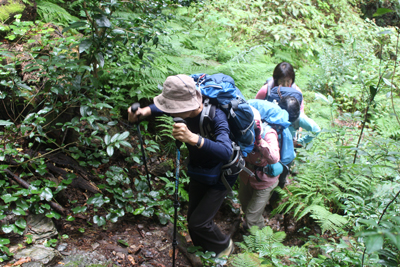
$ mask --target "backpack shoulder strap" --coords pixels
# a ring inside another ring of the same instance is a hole
[[[265,84],[267,84],[267,90],[265,98],[266,101],[268,99],[271,93],[271,89],[272,89],[274,85],[274,81],[272,76],[271,78],[268,78]]]
[[[203,109],[200,115],[199,127],[200,131],[200,135],[207,138],[211,138],[213,136],[211,127],[210,122],[214,119],[216,107],[210,103],[210,99],[206,98],[203,103]]]

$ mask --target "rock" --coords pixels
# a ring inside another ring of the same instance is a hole
[[[18,260],[18,259],[30,257],[31,258],[33,262],[37,262],[41,263],[45,265],[52,265],[56,263],[60,260],[62,259],[62,257],[60,253],[56,250],[55,249],[46,247],[42,245],[34,245],[33,247],[27,248],[20,251],[15,255],[14,254],[14,259]]]
[[[116,256],[121,259],[125,259],[125,254],[120,252],[118,252],[117,251]]]
[[[72,266],[77,267],[98,266],[107,266],[108,262],[110,261],[106,259],[105,255],[96,251],[86,251],[76,250],[75,248],[71,251],[71,255],[66,257],[59,263],[53,266],[56,267],[61,267]]]
[[[151,166],[149,171],[152,175],[157,176],[164,176],[166,172],[173,170],[174,166],[174,161],[171,159],[169,159],[165,161],[160,163],[161,164],[155,164],[152,166]]]
[[[22,267],[44,267],[44,265],[42,263],[38,262],[30,262],[22,264]]]
[[[66,243],[62,243],[58,245],[57,250],[61,252],[65,250],[67,248],[68,244]]]
[[[58,234],[58,232],[51,218],[49,218],[42,214],[38,214],[40,215],[32,215],[28,216],[27,221],[27,225],[30,227],[27,227],[27,232],[28,234],[32,234],[32,240],[35,241],[43,241],[47,239],[49,239]]]
[[[97,249],[100,245],[99,243],[95,243],[91,245],[91,246],[93,250]]]

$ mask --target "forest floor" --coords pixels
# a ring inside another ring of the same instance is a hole
[[[100,227],[89,224],[89,216],[80,215],[72,222],[62,219],[54,221],[60,237],[67,234],[68,238],[60,238],[54,246],[65,257],[53,266],[60,267],[84,267],[143,266],[154,266],[163,267],[172,266],[172,256],[173,252],[172,243],[172,223],[164,226],[160,224],[157,218],[155,219],[142,216],[125,216],[113,224],[109,222],[104,226]],[[291,215],[280,215],[268,216],[273,206],[269,205],[264,212],[266,224],[276,231],[285,231],[287,235],[284,244],[290,246],[302,245],[306,236],[298,230],[308,224],[307,228],[314,228],[310,231],[319,233],[319,228],[310,222],[301,221],[297,223]],[[239,208],[240,204],[233,204],[228,198],[223,204],[214,220],[225,233],[230,233],[234,242],[243,242],[243,236],[247,234],[242,228],[241,215],[232,211]],[[191,261],[177,247],[176,252],[176,266],[192,266]],[[180,232],[183,237],[180,242],[187,242],[182,246],[189,247],[193,245],[188,233]],[[77,190],[74,198],[79,198],[83,194]],[[13,240],[12,243],[22,243],[23,236],[18,238],[22,240]],[[240,252],[239,248],[235,246],[234,254]],[[186,214],[184,205],[181,214]]]
[[[72,209],[76,204],[85,206],[87,201],[93,194],[79,188],[71,186],[64,190],[62,196],[67,199],[62,202],[66,213],[74,216],[75,220],[67,221],[65,216],[57,220],[53,220],[58,232],[58,242],[51,244],[65,257],[54,266],[58,267],[69,266],[74,267],[148,266],[172,266],[172,256],[173,252],[172,241],[172,224],[162,225],[156,216],[150,218],[140,215],[126,215],[122,217],[115,223],[107,221],[106,225],[100,227],[92,222],[92,214],[94,213],[99,216],[106,216],[106,209],[93,210],[93,205],[88,205],[86,213],[73,214]],[[288,246],[302,246],[308,235],[321,233],[319,227],[307,217],[297,222],[291,214],[270,216],[270,212],[280,203],[275,202],[265,208],[266,225],[277,231],[285,231],[286,237],[284,244]],[[241,205],[227,198],[215,217],[215,221],[224,232],[231,235],[234,242],[242,242],[244,235],[249,234],[242,229],[242,215],[238,213]],[[176,266],[192,266],[192,262],[188,257],[194,258],[194,254],[189,255],[177,247],[176,252]],[[71,159],[60,155],[54,158],[48,158],[63,168],[70,168],[82,171]],[[178,239],[179,244],[185,248],[193,246],[190,236],[187,232],[179,232],[183,239]],[[127,168],[127,163],[119,157],[115,157],[113,162],[107,163]],[[24,243],[23,236],[10,238],[12,245],[17,246]],[[187,213],[187,203],[181,203],[180,213],[184,218]],[[131,166],[134,172],[146,172],[140,163],[135,166]],[[240,249],[236,246],[234,253],[239,253]],[[293,182],[289,178],[288,183]],[[57,171],[53,165],[52,169]],[[159,165],[157,162],[152,165]]]
[[[82,266],[74,254],[90,253],[90,257],[99,257],[96,259],[92,259],[91,263],[102,262],[106,259],[106,264],[101,266],[157,266],[161,267],[168,266],[172,266],[172,224],[163,226],[156,220],[142,216],[126,217],[114,224],[109,224],[105,227],[99,227],[95,226],[89,227],[85,219],[77,219],[72,222],[62,221],[58,221],[57,226],[60,235],[66,235],[70,236],[62,242],[66,245],[66,249],[61,253],[67,257],[56,266]],[[223,205],[214,220],[226,234],[234,231],[232,237],[234,242],[242,242],[245,233],[240,222],[240,215],[235,214],[230,206],[227,200]],[[291,216],[278,214],[267,219],[267,225],[277,231],[281,231],[286,230],[287,236],[285,244],[291,246],[303,244],[302,235],[298,233],[299,223],[296,223]],[[176,248],[176,266],[191,266],[191,263],[187,257]],[[186,233],[181,233],[185,238],[186,243],[185,247],[192,246],[190,236]],[[77,230],[81,228],[86,230],[83,234]],[[239,252],[237,245],[234,254]],[[269,211],[265,210],[265,214],[267,218]],[[92,253],[94,251],[98,253]]]

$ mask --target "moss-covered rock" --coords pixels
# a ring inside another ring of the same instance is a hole
[[[33,21],[36,19],[37,13],[37,9],[36,2],[33,0],[26,0],[23,2],[20,0],[0,0],[0,23],[3,24],[10,24],[13,20],[15,15],[20,14],[22,15],[21,18],[22,21]]]
[[[18,14],[22,14],[25,8],[25,5],[18,1],[12,0],[4,1],[4,0],[0,2],[0,21],[3,23],[1,24],[8,23],[8,20]]]

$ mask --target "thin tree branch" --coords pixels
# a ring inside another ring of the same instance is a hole
[[[9,170],[8,169],[4,169],[4,170],[8,175],[10,177],[19,184],[25,188],[27,188],[27,190],[30,186],[31,185],[27,182],[23,180],[19,177]],[[57,203],[53,201],[49,201],[50,206],[55,210],[62,214],[65,214],[65,211],[63,207]]]

